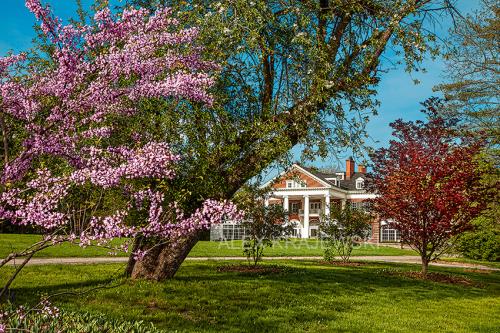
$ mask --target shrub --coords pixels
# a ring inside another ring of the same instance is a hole
[[[361,210],[355,208],[348,204],[344,208],[334,205],[331,208],[329,216],[325,216],[320,225],[320,229],[326,241],[326,246],[324,252],[324,259],[327,261],[333,261],[338,254],[343,262],[349,262],[353,247],[356,239],[364,239],[371,228],[369,222],[372,218],[369,214]]]
[[[293,225],[286,223],[286,218],[287,212],[280,206],[274,205],[266,206],[262,203],[256,202],[252,208],[247,208],[246,213],[246,220],[241,223],[245,230],[246,238],[244,242],[243,253],[247,256],[248,262],[252,261],[255,266],[262,258],[265,247],[272,247],[273,241],[291,235],[293,230]]]
[[[479,260],[497,261],[500,260],[500,231],[497,223],[485,217],[482,217],[477,219],[473,222],[474,228],[473,230],[466,232],[457,237],[455,246],[456,250],[464,256],[468,258]]]
[[[266,205],[264,198],[269,196],[269,188],[260,188],[257,184],[244,186],[235,197],[235,201],[240,209],[244,212],[244,219],[240,224],[245,230],[245,239],[243,245],[243,252],[249,262],[253,262],[255,267],[262,258],[265,247],[272,247],[273,241],[288,237],[293,233],[294,226],[288,222],[288,212],[280,205]]]

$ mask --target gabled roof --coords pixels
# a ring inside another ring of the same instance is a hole
[[[334,173],[326,173],[322,170],[310,167],[303,167],[301,168],[305,170],[309,173],[320,179],[331,186],[335,186],[335,183],[334,183],[326,178],[336,178],[336,174]]]
[[[321,183],[327,187],[330,187],[334,185],[329,181],[314,172],[311,171],[310,168],[304,167],[298,164],[294,164],[291,168],[295,167],[300,170],[304,172]]]
[[[368,177],[363,173],[355,172],[350,179],[346,179],[342,181],[341,182],[341,186],[346,189],[351,190],[358,190],[356,187],[356,180],[360,178],[364,180],[368,179]]]
[[[313,174],[317,177],[322,179],[323,181],[328,182],[332,187],[336,185],[332,182],[326,178],[336,178],[336,173],[344,172],[339,170],[331,169],[329,170],[319,169],[312,167],[301,167],[304,169]],[[350,179],[344,178],[344,180],[337,180],[338,184],[341,189],[350,190],[358,190],[356,187],[356,181],[359,177],[366,181],[367,177],[366,174],[357,172],[355,172]]]
[[[293,164],[291,168],[280,173],[280,174],[263,185],[264,188],[269,185],[276,180],[280,178],[295,168],[300,171],[315,179],[327,187],[338,188],[349,191],[360,191],[356,187],[356,181],[359,177],[366,181],[367,177],[366,174],[357,172],[354,173],[350,179],[337,180],[337,185],[327,178],[337,178],[337,173],[344,173],[344,171],[333,169],[319,169],[314,167],[310,167],[302,166],[298,164]]]

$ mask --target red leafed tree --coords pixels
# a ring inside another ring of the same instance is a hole
[[[394,139],[390,141],[389,147],[379,149],[372,155],[373,171],[372,190],[379,195],[373,202],[373,209],[383,219],[389,220],[392,227],[400,231],[402,241],[418,251],[422,260],[422,273],[427,275],[428,263],[435,260],[449,248],[451,237],[469,228],[469,221],[483,209],[485,197],[479,182],[480,175],[476,156],[483,146],[480,142],[468,140],[467,138],[457,139],[450,130],[453,120],[445,120],[437,115],[437,111],[445,106],[437,99],[429,99],[424,104],[427,121],[406,122],[398,120],[391,124]]]

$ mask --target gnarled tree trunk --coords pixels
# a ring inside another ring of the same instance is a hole
[[[127,273],[134,279],[144,279],[157,281],[161,281],[172,278],[176,273],[191,250],[198,241],[202,233],[201,231],[196,231],[182,239],[155,246],[150,250],[146,254],[141,260],[134,260],[131,254],[127,268]],[[134,250],[141,249],[146,249],[153,245],[146,246],[142,244],[139,238],[134,246]]]

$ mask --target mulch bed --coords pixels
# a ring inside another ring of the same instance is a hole
[[[243,265],[228,265],[218,266],[217,269],[218,272],[235,272],[245,274],[255,274],[259,275],[272,274],[277,274],[285,272],[290,269],[286,267],[282,266],[272,265],[255,265],[257,266],[249,265]]]
[[[415,271],[399,271],[395,270],[393,271],[384,271],[383,273],[388,275],[395,276],[399,276],[419,280],[423,280],[451,284],[469,286],[480,286],[475,282],[466,277],[458,275],[454,275],[432,272],[428,272],[425,277],[421,272]]]
[[[454,265],[464,267],[468,267],[472,269],[474,269],[478,266],[479,266],[478,264],[470,263],[458,262],[442,260],[436,260],[435,262],[437,263],[449,265]]]
[[[474,273],[485,274],[490,274],[494,271],[491,270],[481,269],[464,269],[464,272]]]
[[[323,265],[330,265],[342,267],[356,267],[363,266],[367,265],[367,263],[361,262],[349,262],[335,261],[337,260],[331,261],[327,261],[323,260],[319,262],[319,263]]]

